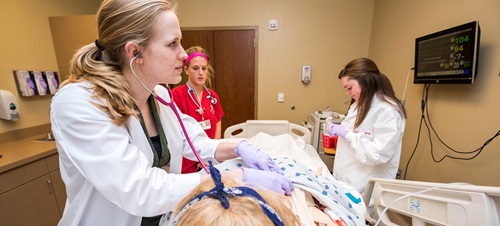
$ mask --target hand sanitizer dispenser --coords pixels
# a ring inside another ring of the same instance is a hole
[[[19,120],[19,106],[17,101],[15,97],[10,91],[4,90],[0,90],[0,119],[16,121]]]

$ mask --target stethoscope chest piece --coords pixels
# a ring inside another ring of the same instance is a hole
[[[216,105],[217,103],[217,99],[210,94],[209,95],[205,97],[208,99],[210,99],[210,101],[212,105]]]

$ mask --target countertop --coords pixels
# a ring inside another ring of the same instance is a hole
[[[0,173],[2,173],[9,170],[40,159],[57,153],[56,145],[55,141],[34,141],[38,139],[46,137],[47,135],[40,134],[40,135],[29,137],[28,138],[10,142],[2,144],[0,144]]]

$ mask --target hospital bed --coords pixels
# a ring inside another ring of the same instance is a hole
[[[380,225],[411,225],[415,226],[428,225],[475,225],[500,225],[500,187],[479,186],[462,183],[448,183],[450,184],[413,181],[384,179],[373,179],[368,183],[365,193],[364,200],[369,200],[372,195],[374,200],[374,211],[370,216],[366,217],[368,221],[374,223],[379,220]],[[386,208],[393,213],[390,219],[385,211]]]
[[[243,123],[228,127],[224,132],[224,139],[228,142],[238,142],[243,139],[271,156],[277,165],[294,184],[295,189],[291,196],[292,204],[291,208],[298,217],[303,225],[313,225],[318,219],[318,211],[322,211],[321,215],[326,216],[338,223],[339,219],[345,223],[339,225],[364,225],[365,221],[366,207],[359,192],[351,186],[334,179],[329,169],[321,159],[317,151],[311,144],[311,132],[308,128],[283,120],[249,120]],[[220,170],[230,170],[242,165],[237,160],[228,160],[216,166]],[[321,203],[323,207],[318,207],[316,203]],[[313,202],[311,197],[317,200]]]
[[[401,180],[383,179],[371,179],[367,186],[363,200],[373,199],[374,208],[372,213],[366,215],[366,221],[377,225],[412,225],[416,226],[425,225],[500,225],[500,188],[453,183],[449,184]],[[254,137],[260,133],[264,133],[275,136],[289,134],[296,139],[303,140],[303,152],[312,160],[308,163],[312,166],[324,168],[323,173],[334,180],[316,151],[311,145],[311,133],[307,128],[291,123],[285,120],[248,120],[247,122],[228,127],[224,133],[224,139],[242,139]],[[281,153],[277,152],[270,154],[279,155],[293,155],[296,153]],[[304,156],[294,156],[298,158],[305,159]],[[366,201],[365,206],[369,207]]]

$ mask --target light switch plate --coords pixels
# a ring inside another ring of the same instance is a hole
[[[284,101],[284,93],[278,93],[278,101],[279,103],[283,103]]]

